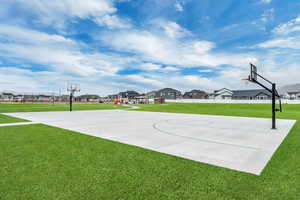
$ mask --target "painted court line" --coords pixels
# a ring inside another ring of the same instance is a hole
[[[20,122],[16,123],[10,123],[0,124],[0,127],[17,126],[24,125],[39,124],[38,122]]]
[[[173,136],[176,136],[192,140],[200,141],[205,142],[219,144],[225,145],[234,146],[241,148],[246,148],[255,150],[259,150],[259,149],[254,147],[241,145],[231,143],[227,143],[213,140],[206,139],[202,139],[186,136],[179,135],[169,132],[162,130],[158,128],[158,124],[163,123],[168,123],[169,120],[164,120],[166,121],[161,121],[157,123],[153,124],[153,128],[159,131],[159,132]]]

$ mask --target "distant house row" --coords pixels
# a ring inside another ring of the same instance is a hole
[[[9,92],[2,92],[4,93],[0,93],[0,101],[3,102],[55,102],[53,101],[60,102],[68,102],[69,100],[69,95],[55,95],[35,94],[16,94]],[[100,96],[87,94],[88,95],[82,95],[75,97],[75,101],[80,102],[97,102],[101,99]]]
[[[211,99],[224,99],[243,100],[266,100],[271,99],[271,95],[273,95],[268,91],[264,89],[244,90],[230,90],[226,88],[222,88],[224,89],[217,90],[212,94],[210,96]],[[294,100],[300,100],[300,91],[296,91],[294,92],[287,92],[284,94],[280,94],[281,97],[285,99]]]
[[[113,101],[116,99],[126,99],[126,101],[130,101],[136,103],[144,103],[150,99],[160,98],[169,99],[213,99],[220,100],[218,99],[231,100],[266,100],[271,99],[271,93],[266,90],[262,89],[250,90],[232,90],[225,88],[219,90],[215,90],[213,93],[209,93],[202,90],[192,90],[188,92],[182,93],[178,90],[171,88],[165,88],[158,90],[149,92],[145,94],[141,94],[135,91],[127,91],[112,95],[108,95],[107,97],[101,97],[95,94],[86,94],[75,97],[75,101],[80,102],[94,102]],[[3,102],[51,102],[58,101],[65,102],[69,101],[69,95],[51,95],[39,94],[35,95],[31,94],[16,94],[8,92],[0,93],[0,101]],[[300,100],[300,91],[296,91],[294,92],[288,92],[282,95],[283,98],[293,100]]]
[[[192,90],[188,92],[182,93],[178,90],[171,88],[166,88],[156,91],[152,91],[145,94],[140,94],[135,91],[131,91],[121,92],[115,95],[109,95],[108,98],[111,99],[120,98],[135,99],[142,98],[153,99],[161,97],[167,99],[214,99],[235,100],[266,100],[271,99],[271,93],[268,91],[263,89],[245,90],[232,90],[225,88],[219,90],[215,90],[213,93],[209,93],[202,90]],[[281,96],[284,98],[294,100],[300,100],[300,91],[298,92],[289,92]]]
[[[192,90],[183,94],[182,95],[180,91],[170,88],[165,88],[163,89],[158,91],[154,91],[150,93],[147,94],[149,98],[162,97],[166,99],[232,99],[241,100],[262,99],[270,99],[271,95],[268,91],[264,90],[232,90],[225,88],[218,90],[216,90],[212,93],[208,93],[202,90]]]
[[[8,92],[2,92],[4,93],[0,93],[0,100],[6,102],[20,102],[24,101],[39,102],[46,102],[53,101],[54,97],[51,95],[45,95],[41,94],[37,95],[21,94],[16,94]]]

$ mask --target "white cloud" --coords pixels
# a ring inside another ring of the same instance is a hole
[[[174,6],[176,10],[176,11],[181,12],[185,11],[184,10],[183,4],[181,2],[177,1],[176,1],[174,5]]]
[[[68,47],[74,45],[75,43],[71,40],[59,35],[52,35],[45,33],[29,29],[19,27],[10,25],[0,24],[0,37],[7,40],[8,42],[15,43],[30,44],[37,45],[41,43],[46,43],[54,45],[58,45],[63,44],[63,46],[67,46]]]
[[[162,68],[161,71],[166,72],[178,71],[179,69],[175,67],[169,66]]]
[[[287,35],[291,33],[300,31],[300,16],[299,14],[296,18],[291,20],[286,23],[281,24],[274,29],[273,32],[274,34],[279,35]]]
[[[36,22],[46,25],[52,25],[60,29],[64,28],[66,21],[76,20],[76,18],[85,19],[90,19],[94,21],[98,24],[107,26],[111,28],[122,28],[130,26],[125,22],[116,16],[117,9],[112,5],[114,4],[113,0],[84,0],[86,1],[78,0],[29,0],[31,1],[23,0],[12,0],[3,2],[7,4],[17,5],[26,12],[31,13],[38,18]]]
[[[287,48],[296,49],[300,49],[300,37],[290,37],[286,38],[278,38],[274,39],[258,44],[258,47],[263,48]]]
[[[191,35],[191,33],[187,30],[183,28],[178,24],[174,22],[170,21],[169,22],[163,23],[160,25],[163,27],[166,34],[168,36],[171,38],[180,38],[185,37]]]
[[[21,69],[16,68],[0,67],[0,89],[5,90],[17,89],[21,91],[25,91],[30,89],[32,90],[36,90],[38,86],[38,81],[35,80],[30,77],[26,76],[26,73],[28,76],[31,72],[32,71]]]
[[[189,30],[188,30],[182,27],[177,23],[173,21],[168,21],[164,19],[160,18],[156,18],[158,19],[154,19],[149,22],[149,26],[151,30],[151,32],[163,35],[166,37],[176,39],[185,38],[193,35],[192,34]]]
[[[85,94],[89,93],[102,95],[103,96],[116,92],[120,92],[119,88],[121,88],[116,76],[100,77],[101,78],[89,77],[88,79],[85,77],[76,77],[66,74],[58,72],[48,71],[32,71],[28,69],[23,69],[11,67],[0,67],[0,91],[13,91],[19,93],[35,93],[33,94],[44,93],[67,94],[66,86],[68,82],[79,83],[81,86],[81,93]],[[78,96],[80,93],[76,93]]]
[[[260,3],[263,4],[268,4],[272,2],[272,0],[261,0]]]
[[[58,35],[53,35],[19,27],[4,25],[0,25],[0,41],[5,41],[0,43],[0,56],[12,61],[17,60],[22,60],[28,63],[34,63],[43,66],[49,67],[56,71],[60,71],[80,76],[101,75],[114,75],[120,68],[118,65],[122,62],[126,62],[126,60],[120,62],[117,57],[98,53],[82,53],[81,48],[81,44]]]
[[[291,20],[286,23],[281,24],[272,30],[273,36],[272,34],[272,39],[269,40],[264,42],[257,45],[257,47],[264,48],[285,48],[296,49],[300,49],[300,15],[293,19]]]
[[[266,27],[270,22],[274,21],[275,8],[271,8],[266,10],[261,14],[260,18],[257,19],[253,21],[252,22],[251,24],[255,26],[261,30],[264,31],[266,31]]]
[[[122,20],[115,15],[105,15],[105,16],[98,18],[94,19],[95,22],[100,25],[105,25],[109,28],[113,29],[118,28],[116,29],[126,28],[130,28],[131,26],[131,25],[123,20]]]
[[[116,88],[128,89],[133,88],[137,89],[159,87],[163,85],[160,81],[143,75],[129,75],[127,76],[117,75],[118,71],[129,66],[129,63],[133,62],[136,63],[136,59],[129,57],[123,57],[115,54],[91,53],[80,51],[85,46],[77,42],[58,35],[53,35],[20,27],[4,25],[0,25],[0,56],[8,61],[12,63],[22,63],[19,68],[7,67],[0,67],[1,74],[0,79],[1,80],[0,91],[9,89],[19,91],[28,91],[26,92],[39,91],[45,92],[56,91],[60,88],[65,89],[65,82],[74,82],[81,83],[83,91],[97,93],[104,95],[111,93]],[[146,68],[151,71],[157,69],[161,71],[160,66],[152,63],[145,63],[142,67]],[[30,68],[34,69],[38,67],[40,71],[32,72]],[[20,67],[28,67],[28,69],[21,69]]]
[[[222,29],[225,31],[229,31],[234,29],[240,26],[240,24],[233,24],[226,26]]]
[[[159,72],[174,72],[180,70],[177,68],[172,66],[168,66],[164,67],[163,66],[159,64],[149,63],[143,63],[139,65],[138,65],[137,69],[141,69],[146,71]]]
[[[267,22],[273,20],[274,20],[274,12],[275,12],[274,8],[269,8],[271,9],[267,9],[262,15],[260,20],[263,22]]]
[[[139,69],[151,71],[156,70],[160,70],[161,69],[161,65],[150,63],[144,63],[140,65],[139,65],[138,69],[139,67]]]
[[[139,84],[146,84],[151,85],[155,87],[161,87],[164,85],[159,81],[154,79],[143,77],[145,76],[134,74],[136,75],[128,75],[124,76],[124,77],[133,82]]]
[[[130,30],[131,31],[109,32],[105,34],[101,34],[100,39],[103,43],[117,50],[136,54],[141,59],[149,62],[160,63],[166,65],[171,65],[181,67],[209,66],[214,67],[224,64],[228,64],[236,66],[240,66],[241,64],[248,63],[251,58],[251,55],[244,55],[236,54],[234,55],[222,53],[212,53],[212,49],[214,49],[216,45],[212,42],[199,40],[188,40],[177,38],[169,37],[165,35],[157,33],[153,33],[148,31]]]
[[[183,91],[184,90],[199,89],[203,90],[210,91],[214,89],[219,89],[225,86],[219,83],[221,82],[211,79],[204,77],[194,75],[190,75],[180,76],[178,75],[176,76],[171,77],[167,80],[166,81],[167,85],[171,87],[177,88]]]
[[[207,69],[203,70],[197,70],[201,73],[208,73],[213,72],[213,70]]]

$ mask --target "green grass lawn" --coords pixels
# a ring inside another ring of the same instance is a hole
[[[16,118],[0,114],[0,124],[7,123],[13,123],[22,122],[26,122],[26,120]]]
[[[233,116],[237,116],[256,117],[267,118],[271,117],[271,104],[208,104],[186,103],[166,103],[168,104],[158,105],[153,104],[143,105],[138,106],[141,107],[140,111],[168,112],[177,113],[199,114],[220,115]],[[300,119],[300,105],[285,104],[283,107],[283,113],[277,112],[277,117],[287,119]]]
[[[266,167],[261,176],[257,176],[196,162],[127,145],[44,125],[35,125],[8,127],[0,127],[0,199],[147,199],[243,199],[261,199],[296,200],[300,199],[300,105],[284,105],[285,112],[279,115],[280,118],[294,119],[298,121]],[[270,105],[223,104],[170,104],[165,106],[157,105],[141,105],[141,110],[167,112],[175,112],[260,117],[269,117]]]

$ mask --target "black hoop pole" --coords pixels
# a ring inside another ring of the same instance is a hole
[[[276,84],[274,83],[272,83],[272,129],[276,129]]]
[[[72,112],[72,106],[73,94],[74,93],[70,92],[70,112]]]

